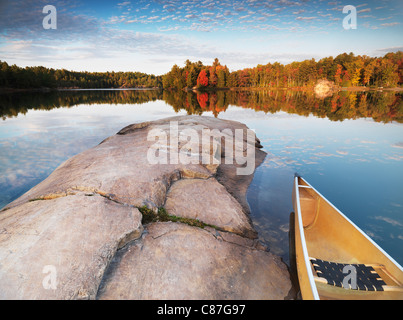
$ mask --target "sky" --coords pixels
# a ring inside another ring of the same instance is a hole
[[[88,0],[0,0],[0,60],[23,67],[28,66],[41,66],[78,71],[137,71],[158,75],[167,73],[175,63],[183,67],[186,60],[201,61],[208,66],[217,58],[232,71],[267,63],[279,62],[284,64],[313,58],[317,60],[345,52],[352,52],[357,55],[380,56],[403,49],[403,0],[344,0],[338,1],[316,0],[244,0],[240,1],[220,0],[108,0],[104,1]],[[56,9],[56,29],[44,29],[43,21],[49,14],[41,12],[46,5],[53,5]],[[351,12],[343,13],[343,6],[353,5],[357,14],[357,29],[344,29],[343,22]]]

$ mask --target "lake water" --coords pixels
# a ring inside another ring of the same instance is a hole
[[[389,92],[340,93],[325,99],[317,99],[314,94],[295,91],[251,91],[206,93],[202,94],[166,92],[151,90],[79,90],[43,93],[0,94],[0,157],[0,208],[17,198],[45,178],[66,159],[97,144],[129,124],[177,115],[196,114],[240,121],[255,131],[268,155],[256,172],[247,194],[252,212],[251,216],[262,241],[275,253],[281,256],[288,263],[288,239],[289,215],[293,211],[291,197],[294,173],[300,174],[402,265],[403,263],[403,161],[403,95]]]

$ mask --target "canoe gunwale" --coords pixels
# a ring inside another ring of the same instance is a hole
[[[295,193],[296,201],[295,201],[297,208],[297,213],[300,239],[303,253],[304,262],[306,267],[308,278],[312,293],[314,299],[316,300],[320,300],[319,294],[314,280],[314,277],[309,259],[304,232],[304,227],[303,227],[301,211],[300,207],[299,190],[299,186],[298,177],[295,177],[294,185],[295,189]]]

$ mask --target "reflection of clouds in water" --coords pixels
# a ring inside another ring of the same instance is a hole
[[[298,166],[305,165],[316,165],[330,161],[335,161],[330,159],[342,158],[350,163],[380,163],[384,164],[403,160],[403,156],[398,148],[403,149],[403,142],[399,142],[393,145],[398,152],[388,152],[393,150],[390,146],[388,150],[385,154],[385,148],[391,145],[382,143],[374,139],[352,138],[342,139],[324,135],[322,136],[307,134],[301,138],[299,134],[292,129],[287,136],[281,131],[275,131],[270,134],[270,137],[263,136],[261,141],[272,153],[276,155],[276,159],[272,158],[271,167],[282,167],[286,165],[294,165]]]
[[[399,142],[397,143],[390,145],[395,148],[403,148],[403,142]]]
[[[308,147],[308,145],[304,147],[304,151],[314,152],[315,151],[319,149],[322,149],[326,147],[322,145],[309,145]]]
[[[101,141],[102,133],[98,133],[99,138],[86,135],[84,130],[72,130],[68,132],[64,132],[59,130],[54,130],[48,133],[44,132],[38,132],[26,134],[22,136],[12,138],[1,144],[1,152],[8,156],[0,156],[0,190],[8,190],[6,195],[1,195],[0,204],[6,205],[9,201],[10,194],[20,195],[27,190],[27,186],[31,186],[47,177],[55,168],[70,157],[88,148],[93,146]]]
[[[386,159],[395,161],[399,161],[403,160],[403,142],[398,142],[396,143],[391,145],[393,152],[392,154],[385,154],[384,157]]]
[[[393,154],[395,155],[389,155],[385,157],[385,159],[399,161],[403,160],[403,155],[399,155]]]
[[[378,242],[384,241],[387,237],[387,232],[386,234],[387,229],[385,225],[378,222],[373,223],[374,219],[374,217],[369,217],[369,219],[366,223],[366,227],[362,230],[374,240]]]
[[[392,202],[393,203],[390,203],[391,206],[396,207],[402,207],[402,204],[400,204]]]
[[[271,158],[261,164],[261,167],[274,168],[279,168],[287,166],[284,160],[286,158],[273,157],[269,157]]]
[[[372,239],[376,241],[382,241],[383,239],[379,234],[379,233],[374,232],[368,229],[365,229],[364,232]]]
[[[326,152],[317,152],[319,153],[314,153],[315,156],[322,157],[341,157],[338,155],[333,154]]]
[[[287,159],[286,161],[285,159],[285,163],[288,165],[294,164],[295,165],[302,165],[295,160],[289,159]]]
[[[399,240],[403,240],[403,236],[402,232],[403,226],[403,222],[394,219],[387,216],[377,216],[370,218],[372,219],[386,223],[386,225],[378,223],[376,224],[368,224],[368,229],[364,230],[370,237],[376,241],[383,241],[388,238],[393,240],[394,242],[397,238]]]
[[[318,165],[321,160],[326,162],[325,158],[333,157],[340,158],[345,155],[349,155],[347,151],[339,150],[334,153],[326,152],[323,151],[317,152],[319,150],[325,148],[325,146],[321,144],[316,145],[309,144],[301,146],[293,144],[284,146],[279,145],[275,147],[274,143],[271,149],[270,147],[271,152],[269,154],[267,166],[279,168],[289,165],[299,166],[304,165]]]
[[[376,220],[380,220],[392,225],[396,227],[403,227],[403,223],[400,222],[395,220],[388,217],[382,216],[376,216],[375,218]]]
[[[303,149],[303,147],[298,145],[288,145],[283,148],[287,149]]]
[[[309,165],[318,164],[318,162],[307,160],[303,160],[305,159],[301,160],[306,164]]]
[[[26,171],[22,169],[13,170],[13,168],[9,168],[5,171],[2,170],[2,174],[0,177],[0,185],[7,185],[11,187],[20,187],[27,183],[28,181],[34,179],[35,175],[31,173],[34,171]]]

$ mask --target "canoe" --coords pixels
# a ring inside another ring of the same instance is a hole
[[[378,245],[306,181],[300,177],[295,177],[293,192],[295,243],[295,254],[296,266],[301,295],[303,300],[326,300],[331,299],[354,300],[373,300],[377,299],[388,300],[403,300],[403,268]]]

